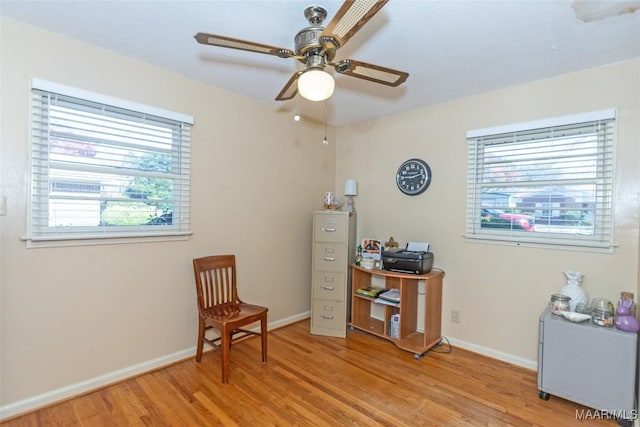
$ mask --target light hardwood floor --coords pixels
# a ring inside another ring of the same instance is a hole
[[[584,426],[618,425],[612,420],[576,420],[576,413],[587,408],[556,397],[544,402],[538,396],[535,372],[454,347],[447,355],[447,345],[437,347],[419,360],[388,342],[357,331],[349,331],[347,340],[310,335],[308,320],[269,332],[269,358],[266,365],[260,364],[260,339],[251,339],[231,348],[230,384],[220,383],[220,354],[216,351],[206,352],[200,365],[191,359],[4,422],[3,426],[240,426]]]

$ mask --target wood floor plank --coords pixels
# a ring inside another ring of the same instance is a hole
[[[204,406],[209,412],[210,416],[209,420],[211,425],[219,425],[223,426],[232,427],[239,426],[239,424],[225,413],[215,402],[208,398],[208,396],[202,392],[198,391],[194,393],[194,398]]]
[[[268,363],[261,364],[259,339],[250,339],[231,348],[230,384],[220,384],[220,354],[216,351],[205,352],[201,363],[196,363],[193,358],[3,422],[2,427],[49,426],[300,426],[502,426],[616,426],[616,421],[600,419],[577,420],[577,413],[588,408],[553,396],[548,402],[538,398],[536,372],[461,349],[438,346],[418,360],[389,342],[358,331],[349,331],[346,339],[310,335],[308,319],[270,332]]]

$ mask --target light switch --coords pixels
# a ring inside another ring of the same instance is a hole
[[[4,196],[0,196],[0,216],[6,216],[6,197]]]

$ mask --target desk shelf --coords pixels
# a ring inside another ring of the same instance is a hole
[[[352,307],[350,327],[389,340],[399,348],[413,353],[416,359],[420,358],[424,353],[439,343],[441,339],[441,320],[442,284],[443,272],[435,271],[422,275],[400,273],[383,270],[370,270],[353,265],[352,270],[353,285],[352,290]],[[384,279],[385,287],[399,289],[400,293],[400,302],[398,306],[384,305],[375,303],[373,298],[355,294],[356,290],[370,286],[375,275]],[[419,331],[417,327],[418,319],[418,298],[424,298],[424,324],[423,331]],[[391,317],[395,314],[399,314],[399,338],[390,337],[390,325]],[[382,319],[372,317],[371,310],[373,305],[382,306]],[[424,282],[424,295],[418,294],[420,280]]]

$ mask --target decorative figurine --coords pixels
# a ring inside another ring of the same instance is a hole
[[[640,329],[640,323],[632,314],[632,308],[634,303],[632,299],[622,297],[619,301],[616,310],[615,320],[614,323],[617,329],[622,331],[627,332],[637,333]]]
[[[581,284],[584,274],[575,271],[567,270],[563,272],[567,279],[567,284],[561,289],[559,293],[570,297],[570,311],[575,311],[576,304],[580,303],[589,304],[589,298],[587,293],[581,286]]]
[[[390,241],[388,241],[384,243],[384,247],[390,249],[394,249],[398,248],[398,244],[394,239],[392,235],[389,240]]]

